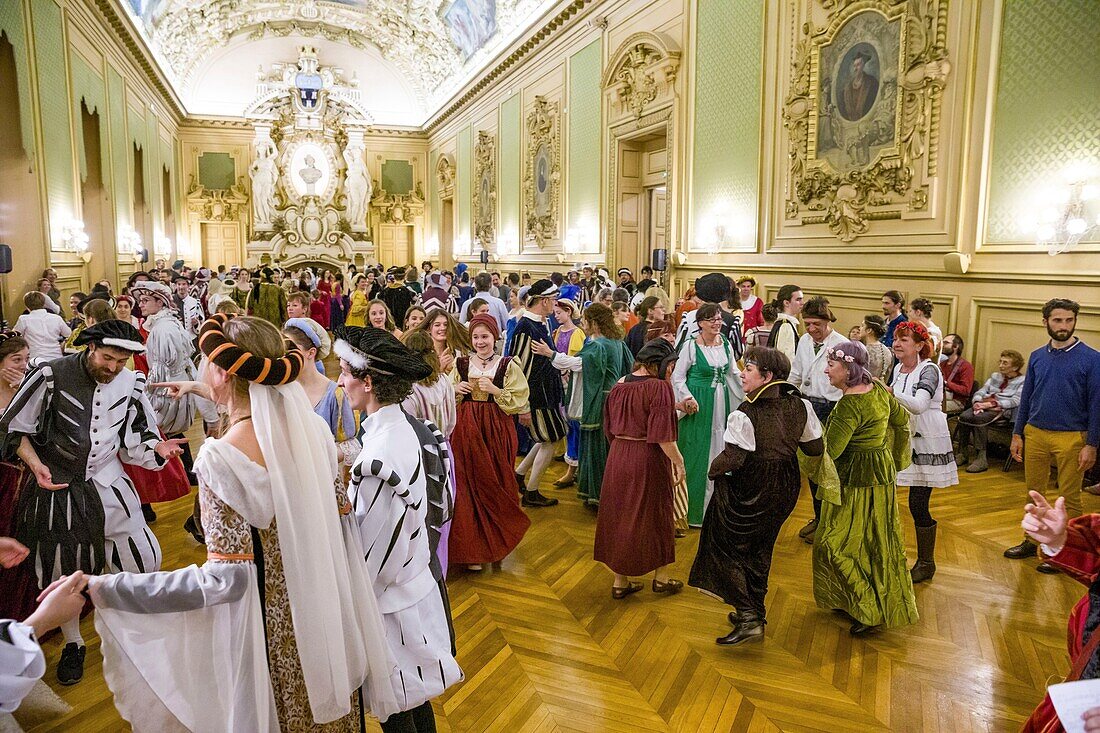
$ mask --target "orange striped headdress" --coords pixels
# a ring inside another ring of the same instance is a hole
[[[229,314],[215,314],[205,321],[200,329],[199,348],[207,359],[229,373],[251,382],[271,386],[283,385],[295,381],[303,366],[304,358],[298,349],[289,349],[282,357],[275,359],[257,356],[230,341],[225,334],[225,325],[233,316]]]

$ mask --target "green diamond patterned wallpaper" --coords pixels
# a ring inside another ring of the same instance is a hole
[[[126,133],[125,104],[124,95],[125,83],[123,77],[112,67],[108,67],[107,75],[109,132],[111,144],[111,166],[112,188],[115,198],[116,215],[120,223],[131,224],[130,189],[128,169],[129,149]]]
[[[30,73],[28,64],[22,6],[20,2],[0,2],[0,31],[12,46],[20,98],[21,135],[23,148],[28,157],[33,157],[34,145],[34,119],[32,111],[30,88]]]
[[[570,57],[569,68],[568,141],[568,154],[566,164],[568,197],[567,206],[567,232],[575,229],[583,240],[599,239],[599,232],[601,160],[600,156],[601,58],[601,40],[597,39]],[[594,240],[585,244],[595,244]]]
[[[472,155],[473,151],[472,134],[472,128],[467,126],[458,133],[457,142],[455,195],[457,215],[457,222],[455,234],[455,247],[459,250],[459,242],[468,245],[472,240],[472,184],[473,172]]]
[[[66,56],[63,33],[61,8],[52,0],[36,0],[32,5],[32,12],[40,108],[43,132],[47,199],[54,245],[59,244],[60,227],[73,216],[75,212],[69,97],[66,64],[56,62]]]
[[[98,113],[100,120],[100,148],[105,154],[108,150],[107,127],[106,123],[105,84],[103,80],[82,57],[74,53],[71,58],[74,113],[74,125],[77,129],[76,140],[79,159],[80,175],[82,181],[87,179],[87,162],[81,125],[82,101],[91,113]]]
[[[500,105],[499,116],[499,185],[498,194],[500,205],[500,238],[509,238],[510,242],[520,242],[520,201],[522,156],[521,151],[522,128],[520,94],[516,92]]]
[[[1086,162],[1100,172],[1100,2],[1096,0],[1005,0],[995,109],[986,236],[988,242],[1034,242],[1034,235],[1020,227],[1018,219],[1037,199],[1036,194],[1050,183],[1058,182],[1065,167],[1075,161]]]
[[[689,250],[699,251],[716,214],[724,217],[734,239],[733,244],[742,246],[755,242],[759,181],[763,3],[758,0],[699,0],[697,22],[694,139],[692,182],[693,242],[688,243]]]

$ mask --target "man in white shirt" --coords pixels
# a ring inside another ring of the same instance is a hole
[[[29,312],[20,316],[16,322],[13,330],[27,341],[29,348],[29,354],[31,359],[54,359],[62,357],[62,343],[71,333],[71,329],[60,316],[45,309],[47,296],[41,292],[34,291],[25,294],[23,300],[25,306]]]
[[[804,296],[800,286],[789,284],[781,287],[776,297],[775,303],[778,307],[778,317],[771,331],[768,346],[779,350],[784,353],[793,364],[795,360],[795,356],[799,335],[799,325],[798,318],[803,308]]]
[[[819,296],[806,301],[802,313],[806,331],[799,339],[788,380],[800,390],[803,398],[807,400],[823,425],[842,395],[841,390],[833,386],[825,373],[829,351],[848,342],[847,338],[834,330],[831,324],[837,320],[829,308],[829,300]],[[821,504],[816,495],[817,484],[810,480],[810,488],[813,496],[814,518],[798,533],[805,541],[812,544],[820,514]]]
[[[492,294],[492,276],[487,272],[481,272],[474,278],[475,290],[475,296],[463,303],[460,312],[460,321],[464,324],[468,322],[468,308],[474,298],[479,298],[488,303],[489,307],[489,312],[498,322],[501,333],[503,333],[509,316],[508,308],[503,301]]]
[[[199,300],[190,294],[191,282],[185,277],[181,275],[175,277],[173,284],[174,289],[173,298],[173,305],[184,327],[193,337],[197,337],[200,328],[205,318]]]

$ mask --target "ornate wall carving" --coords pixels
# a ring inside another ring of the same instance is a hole
[[[534,104],[526,119],[527,146],[524,179],[523,177],[525,237],[541,248],[551,241],[560,238],[560,217],[559,213],[560,193],[560,126],[559,103],[549,101],[541,95],[535,97]]]
[[[612,92],[612,115],[621,116],[628,111],[638,120],[647,112],[647,108],[660,106],[664,99],[674,96],[674,88],[680,63],[680,51],[670,49],[668,41],[653,33],[637,33],[626,39],[612,59],[604,76],[603,88]]]
[[[492,135],[480,130],[474,149],[474,175],[473,208],[474,233],[482,248],[489,249],[494,245],[496,237],[497,185],[497,151],[496,138]]]
[[[437,162],[435,170],[435,174],[437,178],[437,188],[440,200],[454,197],[455,177],[455,162],[452,156],[447,154],[441,154]]]
[[[873,221],[927,215],[931,183],[936,174],[940,127],[940,96],[951,68],[946,46],[947,0],[914,3],[906,0],[824,0],[824,24],[816,25],[813,17],[807,18],[793,47],[789,84],[781,115],[789,144],[783,217],[786,225],[826,225],[832,235],[848,243],[871,230]]]

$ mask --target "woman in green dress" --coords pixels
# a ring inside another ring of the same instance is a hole
[[[813,584],[817,607],[843,612],[853,621],[849,632],[856,637],[882,626],[891,627],[915,623],[918,617],[897,507],[895,483],[897,471],[910,465],[909,414],[885,388],[870,377],[866,347],[854,340],[829,350],[827,371],[831,384],[844,391],[824,429],[827,454],[835,463],[840,485],[839,497],[823,495],[822,511],[813,549]]]
[[[581,390],[583,395],[580,425],[580,450],[578,474],[578,498],[590,505],[598,507],[605,466],[608,458],[609,444],[603,429],[603,411],[607,396],[618,380],[632,371],[634,361],[633,356],[623,341],[623,332],[610,308],[600,303],[592,303],[584,312],[580,328],[590,337],[576,357],[552,351],[546,344],[534,344],[531,349],[537,354],[553,357],[554,368],[575,372],[572,391]]]
[[[695,338],[686,341],[681,348],[671,380],[677,402],[683,406],[683,415],[679,424],[678,445],[685,461],[688,496],[688,525],[702,527],[704,513],[713,492],[713,482],[708,476],[710,464],[725,448],[723,436],[729,414],[738,408],[745,396],[732,345],[721,333],[723,326],[722,312],[716,303],[705,303],[697,309],[695,319],[700,331]]]

